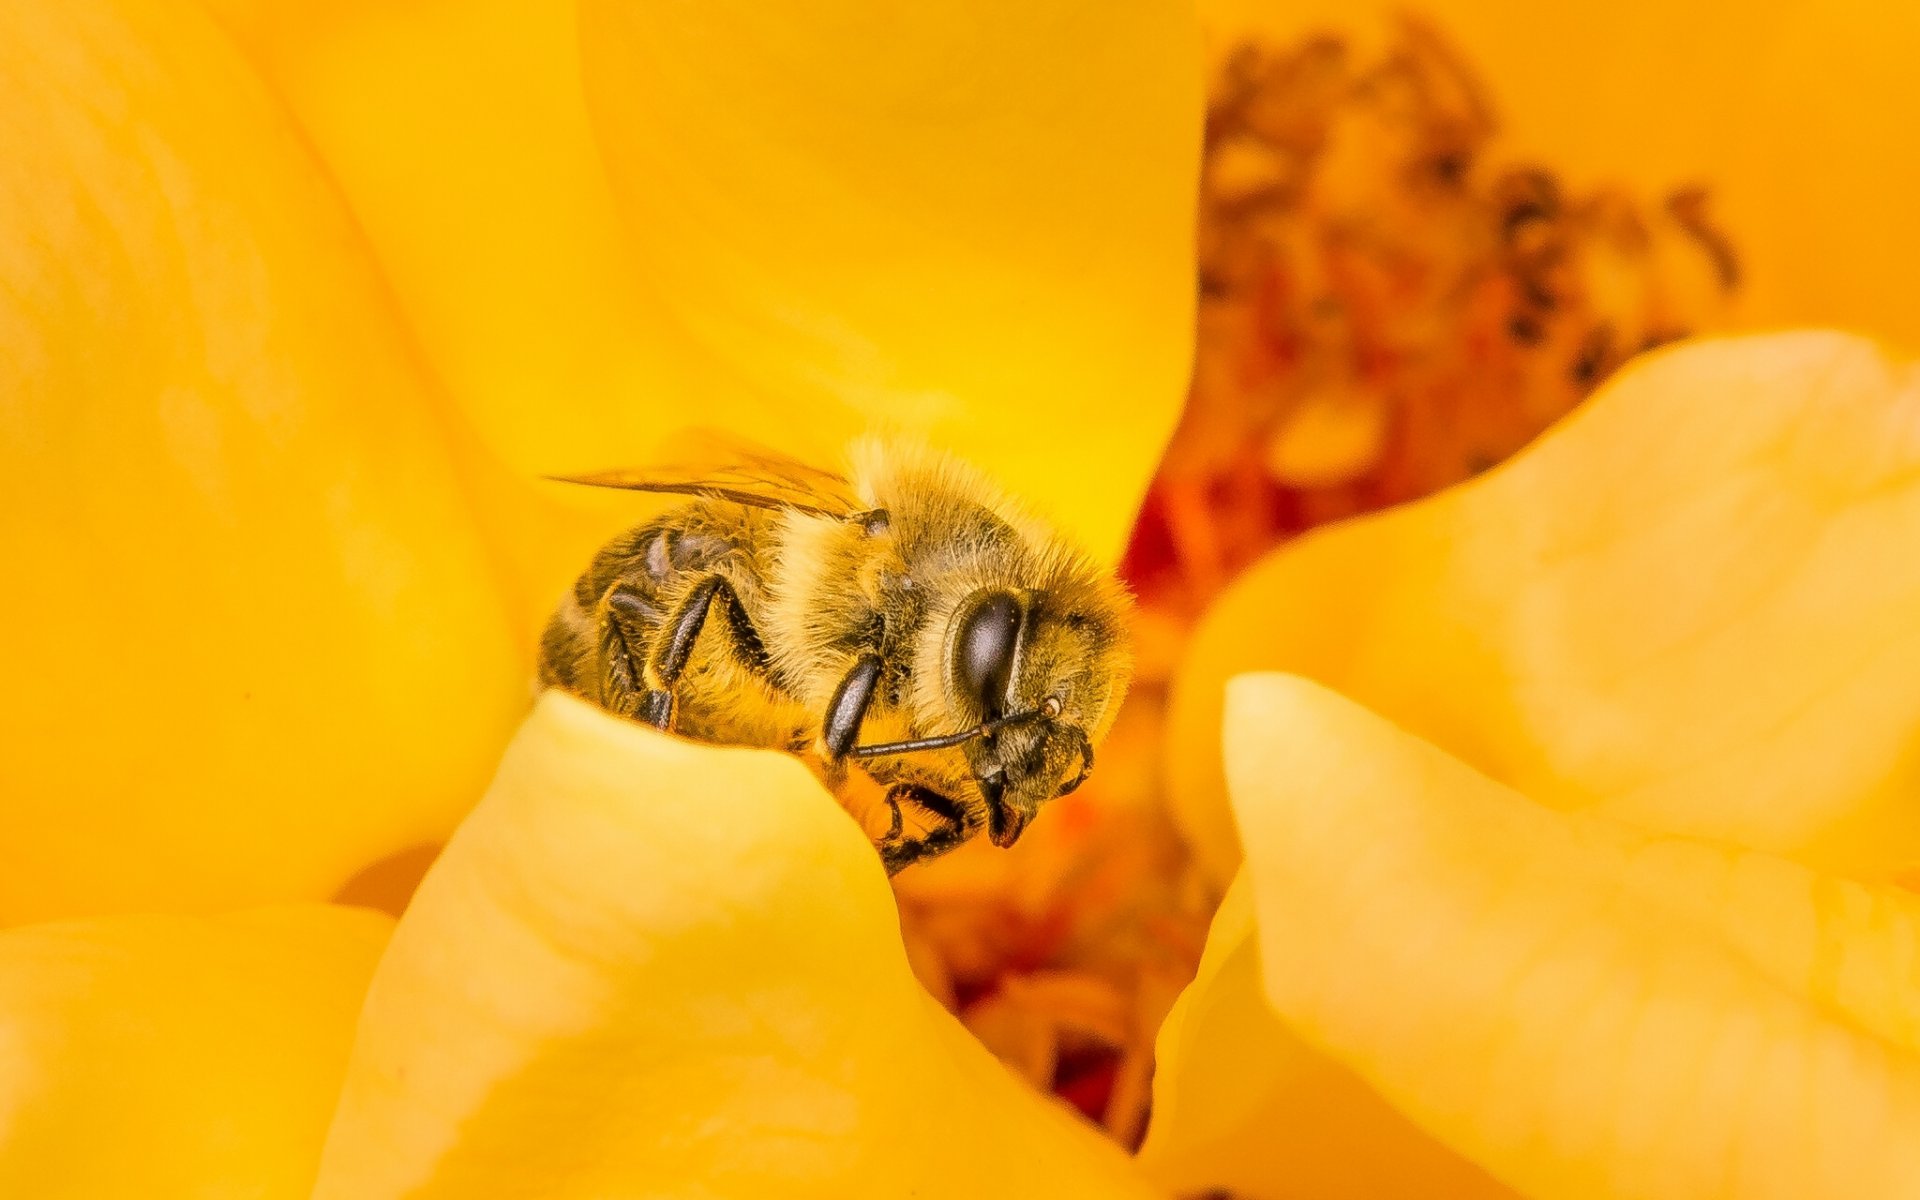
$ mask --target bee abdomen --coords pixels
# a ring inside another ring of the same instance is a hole
[[[538,677],[541,686],[558,686],[583,695],[592,696],[591,683],[595,668],[597,633],[593,615],[571,596],[557,608],[542,633]]]

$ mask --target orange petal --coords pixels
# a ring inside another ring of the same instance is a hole
[[[1323,687],[1298,678],[1262,674],[1233,682],[1227,717],[1227,756],[1235,809],[1246,839],[1263,982],[1270,1004],[1311,1044],[1339,1058],[1418,1123],[1530,1196],[1675,1198],[1909,1195],[1920,1184],[1920,995],[1913,987],[1912,947],[1920,941],[1920,896],[1823,876],[1780,858],[1703,842],[1637,833],[1608,821],[1544,810]]]
[[[1858,339],[1823,332],[1695,343],[1638,360],[1572,419],[1500,470],[1431,500],[1315,535],[1267,559],[1225,595],[1197,636],[1174,704],[1172,782],[1184,825],[1223,880],[1238,860],[1215,745],[1224,679],[1240,670],[1281,668],[1323,681],[1538,801],[1792,855],[1839,872],[1880,879],[1920,856],[1920,758],[1911,753],[1920,725],[1920,558],[1907,551],[1920,543],[1920,387],[1914,369]]]
[[[1622,180],[1654,196],[1682,184],[1705,182],[1742,258],[1745,313],[1755,328],[1792,323],[1842,323],[1920,346],[1920,309],[1911,303],[1912,281],[1920,272],[1920,231],[1910,217],[1910,197],[1920,193],[1920,157],[1911,153],[1911,130],[1920,115],[1920,96],[1911,85],[1911,63],[1920,49],[1920,7],[1859,0],[1812,4],[1775,0],[1698,0],[1683,7],[1609,0],[1569,0],[1515,21],[1511,5],[1492,0],[1430,0],[1417,10],[1440,24],[1484,77],[1514,149],[1582,180]],[[1211,37],[1223,43],[1250,29],[1287,40],[1327,28],[1373,32],[1403,5],[1345,0],[1200,0]]]
[[[557,692],[547,694],[508,753],[493,788],[423,884],[371,986],[340,1107],[327,1146],[316,1200],[534,1195],[559,1198],[649,1194],[758,1197],[1151,1195],[1116,1148],[1010,1075],[916,984],[902,951],[895,907],[871,846],[796,760],[774,753],[696,746],[620,720]]]
[[[218,918],[138,916],[33,926],[0,933],[0,1195],[47,1200],[132,1196],[153,1200],[240,1196],[268,1200],[308,1196],[327,1124],[345,1068],[355,1014],[392,922],[367,910],[309,906],[257,910]]]
[[[0,509],[9,584],[0,617],[9,680],[0,720],[8,732],[0,772],[0,922],[97,911],[325,897],[366,861],[445,834],[479,786],[526,691],[522,668],[423,384],[348,218],[272,100],[218,30],[194,9],[125,1],[7,7],[0,20],[0,430]]]
[[[1514,1195],[1393,1109],[1359,1077],[1302,1042],[1268,1007],[1262,988],[1252,893],[1244,874],[1232,885],[1216,915],[1198,973],[1163,1024],[1156,1045],[1152,1120],[1138,1163],[1151,1178],[1176,1195],[1200,1195],[1222,1189],[1239,1200],[1310,1196],[1318,1200],[1383,1200],[1445,1197],[1449,1200],[1493,1200]]]

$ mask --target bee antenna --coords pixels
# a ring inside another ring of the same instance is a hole
[[[972,729],[949,735],[855,747],[848,751],[850,757],[863,759],[913,753],[955,747],[996,732],[1005,727],[1034,719],[1043,715],[1043,710],[1035,708],[986,722]]]

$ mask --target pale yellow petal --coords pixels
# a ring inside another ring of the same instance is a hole
[[[298,113],[375,245],[425,351],[477,433],[476,459],[495,528],[516,557],[522,604],[538,620],[592,547],[631,513],[524,486],[535,474],[646,464],[679,426],[707,425],[833,464],[852,435],[874,428],[924,435],[965,453],[1113,558],[1181,401],[1191,340],[1193,183],[1199,134],[1198,37],[1191,11],[1177,4],[901,8],[875,3],[537,3],[290,4],[208,0]]]
[[[675,426],[689,421],[739,431],[766,426],[767,408],[691,406],[697,381],[716,373],[671,330],[621,231],[583,105],[575,4],[536,0],[289,3],[285,0],[204,0],[289,108],[331,174],[370,245],[427,366],[443,384],[478,513],[508,567],[503,583],[521,635],[530,645],[560,595],[602,541],[646,511],[627,498],[537,482],[541,474],[645,464]]]
[[[1152,1195],[1115,1146],[1011,1076],[915,983],[901,946],[894,902],[871,846],[796,760],[769,752],[714,748],[678,741],[550,692],[510,749],[493,788],[421,886],[370,989],[340,1108],[328,1141],[317,1199],[682,1196],[725,1197],[1052,1197]]]
[[[1424,502],[1318,533],[1262,562],[1223,598],[1198,634],[1174,703],[1172,783],[1184,824],[1223,881],[1238,860],[1215,745],[1224,679],[1242,670],[1281,669],[1321,680],[1538,801],[1780,852],[1848,874],[1879,878],[1920,857],[1920,621],[1920,390],[1920,374],[1865,341],[1836,334],[1802,333],[1696,343],[1655,354],[1632,364],[1566,424],[1490,475]]]
[[[220,31],[196,9],[149,0],[85,0],[0,10],[0,418],[0,540],[8,584],[0,604],[0,645],[9,683],[0,702],[0,922],[118,910],[325,897],[368,861],[444,835],[478,791],[526,696],[527,676],[423,379],[351,221],[290,123]]]
[[[1409,1121],[1350,1071],[1310,1047],[1274,1015],[1263,994],[1252,893],[1243,873],[1229,891],[1214,919],[1199,971],[1161,1028],[1156,1045],[1152,1120],[1138,1159],[1142,1170],[1175,1195],[1200,1195],[1222,1188],[1238,1200],[1388,1200],[1445,1197],[1449,1200],[1494,1200],[1514,1194]]]
[[[1605,820],[1544,810],[1334,693],[1294,676],[1247,676],[1233,683],[1225,736],[1235,807],[1245,835],[1267,999],[1308,1042],[1345,1063],[1423,1127],[1529,1195],[1558,1197],[1739,1198],[1911,1195],[1920,1188],[1920,998],[1914,977],[1920,898],[1898,889],[1845,882],[1765,854],[1635,831]]]
[[[31,926],[0,933],[0,1195],[45,1200],[139,1197],[143,1200],[302,1200],[309,1195],[329,1115],[337,1096],[363,991],[393,922],[362,909],[306,906],[255,910],[217,918],[131,916]]]
[[[905,7],[876,0],[726,0],[696,5],[634,0],[585,0],[581,7],[587,94],[611,176],[650,274],[680,325],[751,390],[833,426],[881,423],[923,432],[994,469],[1015,490],[1042,500],[1104,556],[1117,557],[1138,500],[1178,411],[1189,363],[1193,298],[1192,227],[1199,124],[1198,39],[1191,7],[1164,0],[1118,6],[1093,0],[1039,6],[1019,0]],[[777,426],[807,436],[791,418]]]

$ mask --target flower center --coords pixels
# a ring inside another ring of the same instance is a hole
[[[1146,1123],[1154,1031],[1194,969],[1217,896],[1198,881],[1157,792],[1167,689],[1193,623],[1234,574],[1307,528],[1429,494],[1503,461],[1575,406],[1631,355],[1718,323],[1739,283],[1739,261],[1696,186],[1647,202],[1610,188],[1576,189],[1545,166],[1500,159],[1493,108],[1480,79],[1432,28],[1405,20],[1378,59],[1362,62],[1345,39],[1321,35],[1291,47],[1237,46],[1216,75],[1209,104],[1200,209],[1196,364],[1187,406],[1144,505],[1122,570],[1141,598],[1136,637],[1141,667],[1132,697],[1088,787],[1055,803],[1011,852],[975,845],[896,880],[909,951],[920,977],[992,1051],[1031,1081],[1072,1101],[1125,1145],[1135,1144]]]

